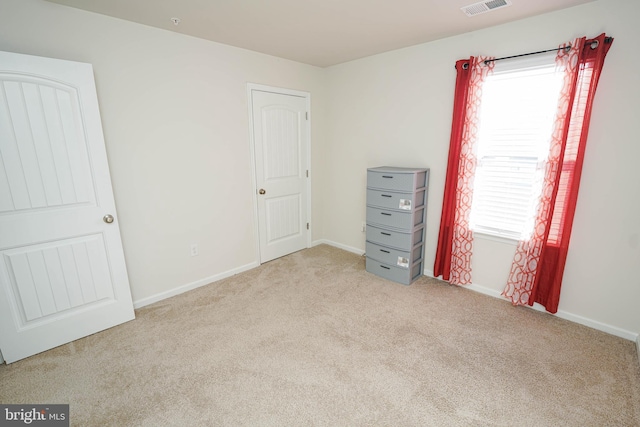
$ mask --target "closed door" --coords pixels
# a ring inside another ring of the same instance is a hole
[[[308,97],[251,89],[253,133],[255,164],[260,259],[262,263],[308,247],[309,226],[308,211],[308,161],[307,156],[309,148],[308,125]]]
[[[0,349],[5,360],[9,363],[133,319],[134,314],[107,162],[92,67],[88,64],[0,52]]]

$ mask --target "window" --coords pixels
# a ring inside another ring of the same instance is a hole
[[[494,71],[483,84],[477,144],[477,167],[474,182],[473,198],[469,224],[473,231],[518,240],[522,234],[532,228],[536,206],[534,201],[541,190],[543,169],[548,152],[563,76],[555,71],[553,56],[535,64],[518,62],[518,68],[496,64]]]

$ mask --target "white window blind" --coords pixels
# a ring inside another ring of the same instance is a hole
[[[544,163],[547,157],[562,80],[562,76],[555,73],[553,58],[545,60],[546,64],[519,68],[500,71],[497,65],[493,74],[487,77],[483,87],[477,145],[477,165],[470,221],[473,231],[508,238],[518,239],[532,227],[535,210],[534,197],[540,192]]]

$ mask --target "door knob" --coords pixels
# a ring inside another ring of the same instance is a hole
[[[108,224],[113,223],[114,219],[114,217],[112,215],[108,214],[103,217],[103,221]]]
[[[263,189],[260,189],[259,192],[260,195],[263,195],[267,192]]]

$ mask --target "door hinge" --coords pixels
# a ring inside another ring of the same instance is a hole
[[[305,117],[307,121],[309,118],[308,116],[308,112],[305,112]]]
[[[310,224],[308,223],[306,225],[308,231],[310,228]]]
[[[309,175],[309,170],[306,170],[306,176],[308,179]]]

